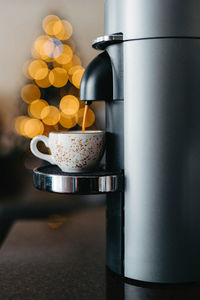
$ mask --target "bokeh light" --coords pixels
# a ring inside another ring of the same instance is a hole
[[[63,45],[61,41],[55,38],[51,38],[49,39],[45,42],[43,47],[44,49],[45,54],[49,57],[51,58],[55,58],[59,57],[62,53],[63,51]]]
[[[24,101],[25,102],[29,104],[33,101],[40,98],[41,95],[40,90],[35,84],[28,84],[24,86],[21,90],[21,97]]]
[[[40,60],[33,60],[30,64],[28,70],[29,70],[29,74],[32,78],[36,80],[40,80],[44,79],[47,75],[49,71],[48,72],[48,67],[46,63],[44,61]]]
[[[47,125],[55,125],[59,122],[60,118],[60,113],[58,109],[54,106],[48,106],[44,108],[41,113],[41,118],[43,122]]]
[[[44,79],[40,80],[35,80],[36,84],[40,87],[43,88],[47,88],[51,86],[51,82],[49,80],[49,71],[47,75]]]
[[[62,112],[66,115],[74,115],[78,112],[79,108],[79,101],[75,96],[71,95],[67,95],[63,97],[60,102],[60,108]]]
[[[63,46],[63,50],[61,55],[58,57],[54,59],[60,64],[67,64],[72,60],[73,54],[72,50],[69,46],[64,44]]]
[[[65,115],[62,111],[61,114],[60,121],[59,121],[62,126],[62,127],[67,128],[68,128],[68,129],[73,127],[76,126],[76,125],[78,121],[78,113],[74,115]]]
[[[24,102],[23,109],[21,105],[21,112],[25,116],[19,116],[15,121],[15,129],[18,134],[31,138],[42,133],[46,135],[53,131],[69,130],[77,125],[82,126],[84,111],[84,101],[79,101],[80,87],[80,83],[85,69],[82,67],[82,63],[74,41],[71,37],[73,32],[71,24],[67,20],[62,20],[57,16],[52,14],[45,17],[42,24],[44,31],[43,35],[38,36],[33,44],[31,51],[32,59],[24,63],[23,68],[23,73],[31,82],[23,87],[21,91],[21,96]],[[52,99],[56,94],[55,88],[47,89],[52,86],[61,90],[59,93],[61,99],[59,105],[60,110],[55,106],[49,105],[47,101],[41,99],[41,92],[43,97],[52,103]],[[90,127],[95,121],[95,116],[90,107],[86,122],[86,127]],[[26,116],[27,114],[31,117]]]
[[[32,50],[32,54],[33,58],[39,59],[40,58],[48,62],[51,62],[53,59],[49,56],[47,54],[44,47],[47,41],[51,39],[48,35],[42,35],[44,36],[39,36],[35,41]],[[49,51],[47,47],[48,45],[47,43],[46,50],[47,51]]]
[[[47,106],[48,106],[48,105],[47,101],[46,101],[42,99],[37,99],[39,100],[34,100],[29,106],[28,110],[30,114],[30,116],[34,117],[35,118],[40,119],[41,117],[41,113],[43,109]]]
[[[72,27],[70,23],[68,21],[64,20],[60,21],[60,20],[56,22],[55,23],[53,29],[55,37],[61,40],[67,40],[71,37],[72,33]]]
[[[44,130],[44,126],[42,122],[40,120],[36,119],[30,119],[26,121],[24,125],[24,130],[25,136],[30,137],[28,138],[32,138],[38,135],[39,135],[43,134]]]
[[[81,80],[85,70],[83,69],[79,69],[75,71],[72,76],[72,82],[75,87],[79,89],[80,89],[80,86]]]
[[[91,108],[89,108],[87,115],[85,126],[86,128],[92,126],[94,124],[95,120],[95,115]],[[81,128],[82,127],[84,112],[84,108],[81,108],[78,113],[78,124]]]
[[[50,15],[46,16],[43,20],[42,25],[44,31],[49,35],[54,35],[56,34],[54,33],[59,33],[60,27],[59,27],[57,32],[56,32],[56,28],[54,28],[54,27],[57,22],[61,23],[60,18],[58,16],[54,15]]]
[[[53,62],[54,67],[59,66],[63,68],[68,71],[73,65],[72,60],[68,63],[66,64],[59,64],[55,61],[56,62]]]
[[[72,77],[73,79],[73,75],[76,71],[80,70],[84,72],[85,70],[82,66],[78,65],[74,65],[76,66],[72,66],[68,71],[69,79],[72,84],[73,84]]]
[[[30,119],[26,116],[18,116],[15,120],[15,129],[17,133],[21,135],[25,135],[24,130],[24,125],[27,120],[28,120]]]
[[[57,68],[52,69],[49,74],[49,82],[55,87],[59,88],[65,86],[67,82],[69,77],[67,71],[65,69],[57,67]]]

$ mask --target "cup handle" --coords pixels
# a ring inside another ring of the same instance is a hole
[[[49,141],[48,137],[47,137],[43,135],[39,135],[41,136],[37,136],[32,139],[30,145],[31,152],[37,157],[41,159],[45,160],[52,164],[56,164],[55,163],[53,159],[52,155],[44,154],[38,150],[37,145],[38,142],[41,141],[44,143],[47,148],[49,148]]]

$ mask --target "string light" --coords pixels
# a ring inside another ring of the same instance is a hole
[[[28,84],[24,86],[21,90],[21,97],[24,101],[25,102],[29,104],[33,101],[40,98],[41,95],[40,90],[35,84]]]
[[[48,106],[44,108],[41,113],[41,118],[43,122],[47,125],[55,125],[59,122],[60,118],[60,113],[58,109],[54,106]]]
[[[60,102],[60,108],[63,113],[68,116],[74,115],[78,112],[79,108],[79,101],[75,96],[71,95],[67,95],[63,97]]]

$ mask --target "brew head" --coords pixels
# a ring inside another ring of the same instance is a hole
[[[80,100],[84,101],[88,104],[89,104],[93,101],[108,101],[112,100],[113,96],[113,84],[112,69],[111,62],[109,56],[106,51],[105,51],[93,59],[86,69],[82,78],[80,88]]]

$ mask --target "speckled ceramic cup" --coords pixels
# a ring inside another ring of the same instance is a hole
[[[40,158],[60,167],[63,172],[80,172],[89,171],[97,167],[103,155],[105,147],[105,131],[85,131],[83,134],[82,131],[70,131],[68,132],[51,132],[48,137],[42,135],[34,137],[31,142],[30,147],[31,151],[36,157]],[[41,141],[51,150],[51,155],[44,154],[39,151],[37,147],[37,142]]]

